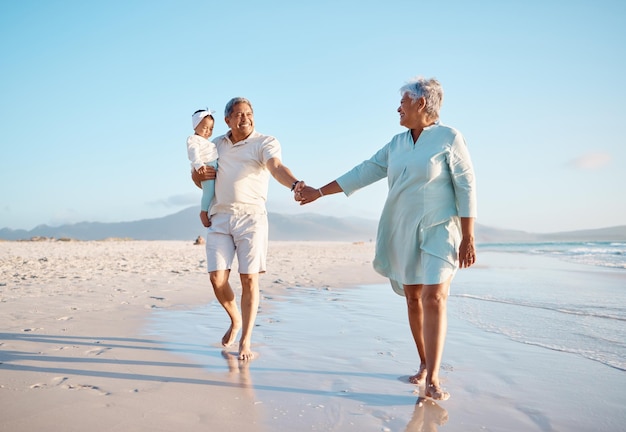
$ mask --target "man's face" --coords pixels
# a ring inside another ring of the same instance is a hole
[[[247,138],[254,130],[254,118],[252,108],[246,103],[238,103],[233,108],[232,112],[225,120],[230,129],[232,134],[235,139],[239,140]]]

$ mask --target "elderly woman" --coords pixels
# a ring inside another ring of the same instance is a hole
[[[425,395],[435,400],[447,400],[450,395],[440,387],[439,372],[447,329],[446,304],[451,281],[457,269],[471,266],[475,262],[474,231],[474,219],[476,215],[476,201],[474,171],[464,139],[460,132],[439,122],[439,112],[443,97],[442,87],[437,80],[418,77],[410,81],[400,89],[401,99],[399,108],[400,124],[409,130],[395,136],[373,156],[334,181],[316,190],[301,183],[295,189],[295,199],[302,204],[310,203],[323,196],[343,192],[348,195],[387,176],[389,192],[379,222],[375,257],[373,264],[376,271],[389,278],[395,292],[406,297],[410,327],[420,358],[419,371],[408,380],[415,384],[425,384]]]

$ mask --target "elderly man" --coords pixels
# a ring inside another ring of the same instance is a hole
[[[228,346],[234,342],[239,331],[242,331],[239,346],[239,360],[252,360],[251,338],[259,303],[259,273],[265,272],[268,243],[268,223],[265,205],[267,198],[270,174],[280,183],[296,192],[304,187],[304,182],[300,182],[281,161],[281,149],[279,141],[275,137],[261,134],[255,130],[253,108],[249,100],[238,97],[230,100],[225,107],[225,120],[230,129],[227,133],[215,139],[219,157],[218,175],[212,170],[204,175],[194,172],[192,177],[197,186],[201,181],[215,178],[215,198],[210,210],[211,220],[206,242],[207,268],[215,295],[230,317],[231,325],[222,338],[222,346]],[[236,254],[242,287],[241,313],[237,306],[234,293],[229,283],[229,276]]]

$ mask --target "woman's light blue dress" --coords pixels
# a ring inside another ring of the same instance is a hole
[[[373,265],[377,272],[389,278],[394,289],[398,294],[403,295],[402,284],[434,284],[441,283],[453,276],[458,268],[458,250],[461,238],[459,217],[476,217],[477,212],[474,170],[464,139],[460,133],[452,128],[438,123],[424,129],[414,145],[410,130],[397,135],[374,155],[337,179],[346,196],[387,176],[389,192],[379,221],[375,257]]]

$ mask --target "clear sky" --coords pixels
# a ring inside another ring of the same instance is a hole
[[[0,2],[0,227],[29,230],[40,224],[56,225],[85,221],[115,222],[160,217],[200,203],[200,191],[191,183],[185,141],[191,130],[191,113],[207,106],[218,111],[214,137],[226,132],[222,108],[231,97],[244,96],[253,101],[257,131],[276,136],[283,146],[283,162],[300,178],[318,188],[369,157],[403,129],[398,123],[399,88],[413,76],[437,77],[446,92],[440,121],[461,130],[468,143],[478,179],[479,224],[540,233],[626,225],[626,140],[620,130],[626,126],[626,1],[483,0],[436,1],[396,0],[241,1],[27,0]],[[268,211],[293,214],[304,212],[377,219],[387,193],[384,180],[347,198],[341,193],[299,208],[286,188],[271,180]]]

